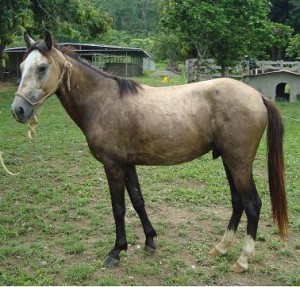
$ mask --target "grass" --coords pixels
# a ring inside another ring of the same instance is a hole
[[[167,167],[137,167],[150,219],[158,232],[158,251],[150,255],[143,251],[144,237],[140,223],[127,196],[126,201],[127,212],[126,217],[129,248],[127,253],[121,253],[121,264],[113,269],[102,269],[102,260],[114,244],[115,231],[107,183],[102,166],[89,153],[85,138],[67,115],[56,98],[52,97],[48,100],[40,117],[36,140],[24,172],[19,177],[10,177],[0,168],[1,187],[0,192],[0,285],[216,285],[299,285],[300,223],[300,189],[299,168],[300,138],[299,127],[300,109],[300,103],[279,103],[286,129],[285,144],[286,178],[290,225],[287,242],[281,242],[271,220],[265,156],[265,139],[261,142],[255,162],[254,175],[263,203],[255,256],[251,262],[250,269],[246,274],[238,275],[230,272],[230,266],[238,257],[241,251],[245,228],[245,218],[243,217],[237,236],[236,244],[225,257],[211,258],[207,253],[221,237],[228,223],[231,211],[231,203],[224,171],[220,160],[211,160],[210,154],[187,164]],[[16,88],[11,87],[0,93],[0,150],[4,151],[4,158],[8,167],[18,172],[28,151],[27,126],[16,123],[10,115],[10,106]],[[148,77],[137,80],[154,85],[162,85],[161,80]],[[176,83],[184,80],[179,78]]]

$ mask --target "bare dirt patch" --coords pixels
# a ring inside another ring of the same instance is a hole
[[[16,87],[13,83],[7,82],[0,82],[0,93],[3,93],[13,89]]]
[[[218,207],[201,207],[201,214],[199,214],[199,210],[193,211],[188,208],[179,208],[163,204],[156,210],[149,210],[149,215],[150,219],[153,223],[154,227],[163,223],[165,227],[157,239],[158,249],[152,256],[164,256],[166,246],[166,242],[171,244],[175,243],[182,247],[176,250],[172,256],[176,256],[182,259],[186,269],[200,270],[197,272],[210,274],[211,270],[218,268],[220,261],[224,261],[224,270],[222,270],[226,276],[219,274],[224,279],[220,279],[225,285],[251,285],[255,286],[262,285],[275,285],[276,271],[272,270],[273,264],[279,258],[276,258],[276,246],[273,254],[270,250],[269,242],[275,242],[279,241],[275,234],[272,234],[273,226],[270,222],[262,219],[260,223],[260,233],[264,239],[260,238],[256,244],[256,253],[254,257],[250,262],[250,270],[242,274],[235,274],[230,271],[230,267],[238,258],[242,249],[243,240],[246,229],[246,217],[242,218],[239,230],[234,245],[226,257],[214,258],[206,257],[204,262],[198,259],[202,255],[195,254],[203,252],[207,253],[222,237],[231,216],[231,209]],[[135,231],[140,239],[144,238],[141,225],[136,224]],[[187,248],[191,242],[194,245],[200,245],[197,251]],[[289,262],[282,259],[281,264],[283,269],[288,268]],[[293,249],[291,239],[282,248]],[[197,282],[197,285],[207,285],[207,281]],[[221,226],[220,230],[215,229],[216,226]],[[137,261],[142,259],[134,255]],[[182,226],[185,231],[181,233]],[[141,277],[139,282],[143,282]],[[135,219],[137,224],[138,218]],[[263,277],[261,273],[265,273]]]

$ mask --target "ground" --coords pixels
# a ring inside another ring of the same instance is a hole
[[[271,221],[265,152],[265,138],[261,144],[254,165],[254,174],[263,205],[256,246],[256,253],[250,263],[249,271],[242,274],[231,273],[230,267],[239,257],[245,232],[245,216],[242,219],[235,244],[226,256],[215,258],[209,256],[209,251],[222,237],[228,223],[231,212],[230,195],[221,161],[212,159],[211,153],[188,164],[166,167],[137,167],[149,217],[158,234],[156,253],[149,255],[143,251],[144,237],[140,222],[127,196],[126,224],[129,246],[128,251],[121,254],[121,262],[116,268],[108,269],[102,268],[102,261],[114,243],[115,233],[108,188],[102,166],[90,155],[83,135],[66,114],[55,97],[48,100],[39,119],[37,138],[23,174],[18,177],[10,177],[0,170],[0,285],[189,285],[300,285],[300,210],[299,193],[300,179],[298,170],[300,146],[299,123],[284,117],[286,129],[285,149],[287,193],[289,206],[289,234],[286,242],[280,241],[277,230]],[[28,150],[27,126],[16,123],[11,117],[10,108],[16,86],[0,85],[0,150],[4,151],[4,159],[10,169],[18,171]],[[283,115],[295,119],[300,118],[300,104],[279,103]]]

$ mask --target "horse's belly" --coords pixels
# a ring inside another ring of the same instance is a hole
[[[134,164],[141,165],[171,165],[178,164],[186,162],[191,161],[203,155],[212,149],[212,145],[207,144],[196,145],[198,146],[185,145],[187,146],[175,146],[171,147],[163,146],[158,146],[150,150],[141,150],[134,153],[128,153],[128,161]]]
[[[133,163],[136,165],[155,165],[159,166],[180,164],[186,162],[191,161],[196,158],[202,155],[200,154],[187,157],[177,158],[170,158],[158,155],[151,154],[145,153],[141,153],[136,155],[130,154],[128,156],[129,162]]]

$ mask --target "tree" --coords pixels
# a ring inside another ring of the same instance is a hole
[[[1,4],[0,19],[0,81],[3,76],[3,52],[6,46],[12,43],[17,34],[23,34],[19,32],[26,29],[33,37],[39,37],[40,33],[45,29],[51,30],[58,40],[66,40],[70,38],[74,40],[89,39],[107,31],[112,24],[112,20],[107,12],[95,9],[89,2],[82,0],[17,0],[2,0]]]
[[[45,29],[52,30],[56,39],[62,40],[66,40],[70,39],[79,41],[80,40],[89,40],[98,35],[105,33],[112,24],[112,19],[108,13],[108,12],[97,9],[88,1],[80,0],[72,0],[67,1],[61,0],[30,0],[30,8],[33,13],[33,21],[35,25],[27,28],[30,33],[38,35],[42,32],[41,27]]]
[[[184,42],[183,43],[178,35],[179,34],[173,33],[167,34],[163,33],[159,33],[161,34],[156,35],[156,39],[154,44],[155,58],[159,60],[166,60],[166,59],[170,62],[168,63],[169,67],[172,67],[177,66],[177,62],[180,60],[183,60],[183,56],[186,56],[185,49],[186,48]]]
[[[290,5],[289,18],[289,22],[288,24],[294,29],[297,34],[300,34],[300,20],[299,22],[300,16],[300,0],[290,0]]]
[[[300,0],[272,0],[272,8],[270,14],[270,19],[274,22],[275,22],[290,26],[294,29],[296,33],[300,33]]]
[[[146,35],[152,32],[156,29],[159,18],[159,12],[158,8],[159,0],[131,0],[129,6],[128,1],[120,0],[93,0],[94,5],[99,8],[108,10],[113,17],[114,21],[113,28],[119,31],[126,31],[131,33],[135,35],[139,34]]]
[[[298,34],[296,35],[290,39],[290,43],[287,49],[287,53],[289,57],[294,58],[299,61],[300,59],[300,34]]]
[[[286,54],[289,58],[297,57],[298,52],[294,50],[297,46],[297,33],[300,34],[300,0],[272,0],[272,8],[270,14],[270,19],[275,22],[273,27],[272,34],[272,41],[271,54],[272,60],[280,60],[284,58]],[[296,36],[292,37],[295,32]]]
[[[19,32],[19,27],[24,25],[26,23],[30,23],[31,21],[32,12],[29,8],[30,0],[22,0],[18,1],[10,0],[6,0],[1,2],[0,19],[0,77],[0,82],[3,78],[3,52],[6,46],[10,44],[15,36],[16,33]]]
[[[164,6],[161,22],[163,26],[168,28],[171,33],[178,32],[182,35],[184,40],[197,50],[198,57],[201,58],[209,56],[214,58],[222,70],[222,75],[225,75],[226,67],[234,65],[243,58],[246,54],[259,55],[270,38],[271,24],[268,18],[269,6],[268,1],[264,0],[221,0],[217,1],[211,0],[201,0],[197,1],[191,0],[170,0],[168,3],[163,0]]]
[[[293,32],[292,28],[283,24],[277,23],[273,23],[273,27],[271,37],[272,35],[271,44],[271,59],[274,61],[283,59],[283,55],[285,50],[288,46]]]

